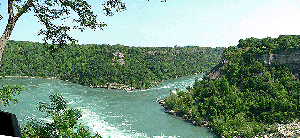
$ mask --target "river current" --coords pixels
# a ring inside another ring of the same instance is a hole
[[[194,126],[180,118],[164,113],[164,109],[155,101],[168,97],[171,91],[175,91],[178,88],[185,91],[187,86],[192,86],[196,77],[202,78],[202,75],[193,75],[165,81],[158,84],[158,86],[145,90],[137,90],[126,92],[122,90],[116,90],[97,88],[91,88],[77,84],[59,80],[51,79],[29,78],[8,78],[0,80],[0,84],[21,85],[25,86],[25,90],[18,96],[15,97],[19,100],[19,104],[6,107],[1,106],[1,110],[10,112],[16,114],[19,122],[19,124],[25,124],[29,118],[45,119],[45,114],[41,113],[37,110],[37,103],[41,101],[45,102],[50,101],[49,96],[50,94],[59,93],[67,99],[68,103],[68,107],[72,108],[81,109],[83,115],[78,122],[90,128],[92,132],[98,132],[105,138],[142,138],[146,137],[155,138],[174,138],[178,137],[185,138],[198,138],[217,137],[207,128]]]

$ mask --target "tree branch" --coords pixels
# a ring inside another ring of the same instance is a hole
[[[32,1],[33,3],[33,0],[28,0],[24,6],[22,8],[14,17],[14,21],[17,21],[20,16],[27,11],[29,7],[33,5]]]
[[[13,0],[8,0],[8,8],[9,20],[12,20],[14,16],[13,11]]]

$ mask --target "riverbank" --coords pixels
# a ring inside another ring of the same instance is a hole
[[[132,87],[128,85],[116,83],[108,83],[101,85],[93,85],[89,84],[88,87],[93,88],[102,88],[107,89],[122,90],[126,91],[141,90],[149,89],[155,86],[158,86],[158,84],[165,81],[163,80],[159,82],[154,81],[152,83],[154,84],[149,87],[145,88],[140,88]],[[30,78],[34,78],[51,79],[56,79],[61,80],[55,77],[39,77],[33,76],[35,77],[29,76],[16,76],[8,75],[4,77],[17,77]],[[193,73],[194,74],[186,75],[187,76],[197,75],[199,74],[198,73]],[[177,79],[182,77],[186,77],[184,76],[178,77],[177,76],[174,78],[170,78],[173,79]],[[74,83],[76,83],[71,80],[62,80],[65,81]],[[201,73],[199,73],[200,74],[203,73],[202,71]],[[85,84],[84,86],[86,86]]]
[[[273,125],[271,125],[269,129],[274,129],[278,132],[274,133],[272,133],[268,135],[265,135],[265,131],[264,133],[263,131],[261,135],[256,135],[255,138],[271,138],[276,137],[293,138],[297,137],[298,138],[300,137],[300,121],[299,119],[295,119],[295,120],[289,123],[277,123]],[[187,115],[179,116],[180,117],[184,118],[183,119],[196,126],[205,127],[211,128],[211,124],[207,121],[203,121],[202,125],[201,123],[200,125],[192,116]],[[162,99],[157,101],[160,105],[160,106],[164,107],[165,111],[165,113],[167,113],[171,115],[177,116],[176,112],[175,111],[168,108],[165,103],[165,99]],[[224,136],[220,136],[217,132],[215,132],[211,129],[212,131],[221,137],[224,138]]]
[[[104,85],[98,85],[94,86],[90,84],[89,87],[92,88],[103,88],[107,89],[122,90],[127,91],[138,90],[142,90],[135,87],[130,87],[129,85],[114,83],[107,83]],[[55,77],[39,77],[23,76],[13,76],[9,75],[4,77],[15,77],[30,78],[35,78],[50,79],[58,79]],[[152,87],[157,86],[159,82],[153,82],[154,85],[151,86],[147,88],[141,88],[144,89],[148,89]],[[74,83],[74,82],[67,80],[63,80],[65,81]],[[160,81],[162,82],[165,80]]]
[[[155,86],[158,86],[158,84],[165,81],[163,80],[159,82],[154,81],[152,83],[154,84],[152,85],[151,86],[146,88],[142,88],[140,89],[135,87],[131,87],[128,85],[116,83],[107,83],[103,85],[98,85],[94,86],[90,84],[89,87],[92,88],[103,88],[108,89],[123,90],[127,91],[138,90],[149,89]],[[189,76],[201,74],[206,74],[203,72],[199,72],[201,73],[195,73],[187,75],[186,76]],[[173,79],[177,79],[182,77],[186,77],[184,76],[179,77],[177,76],[174,78],[170,78]]]
[[[88,87],[93,88],[102,88],[109,89],[122,90],[127,91],[138,90],[142,90],[135,87],[131,87],[128,85],[116,83],[105,83],[107,84],[96,86],[91,85]],[[147,88],[141,88],[144,89],[150,89],[152,87],[157,86],[158,83],[161,83],[159,82],[153,82],[154,85],[151,86]]]
[[[56,77],[50,77],[52,78],[44,77],[46,78],[42,77],[38,77],[24,76],[13,76],[7,75],[9,76],[3,76],[6,77],[16,77],[29,78],[37,78],[50,79],[56,79]]]
[[[193,117],[188,115],[183,115],[185,116],[178,116],[181,117],[185,120],[196,126],[205,127],[210,127],[209,123],[206,121],[205,120],[203,124],[199,124]],[[164,107],[165,111],[165,113],[167,113],[171,115],[177,116],[176,112],[175,111],[168,108],[168,106],[166,106],[165,101],[165,99],[162,99],[157,101],[160,105],[160,106]]]

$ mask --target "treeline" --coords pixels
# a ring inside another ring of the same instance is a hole
[[[266,67],[259,61],[254,58],[254,53],[249,50],[265,46],[267,50],[279,50],[285,47],[290,49],[293,48],[297,49],[299,45],[293,44],[294,47],[281,45],[281,42],[286,42],[286,38],[289,38],[290,42],[298,41],[299,36],[281,36],[271,40],[272,43],[266,43],[266,39],[272,38],[259,39],[252,38],[244,40],[240,40],[239,46],[233,46],[228,48],[223,51],[223,56],[226,63],[222,63],[221,74],[219,77],[213,80],[208,77],[204,77],[202,81],[196,80],[194,85],[185,92],[181,91],[165,99],[165,105],[171,110],[175,111],[176,115],[181,116],[189,120],[193,120],[199,125],[208,125],[218,134],[227,137],[254,137],[258,135],[262,136],[267,135],[280,136],[279,130],[275,123],[289,123],[300,116],[300,104],[299,100],[300,96],[300,83],[298,79],[293,79],[292,74],[290,69],[283,65],[276,63]],[[277,48],[272,44],[279,44]]]
[[[100,86],[109,83],[113,83],[124,84],[138,89],[151,87],[153,85],[164,80],[202,72],[207,72],[221,60],[221,54],[224,48],[213,48],[193,46],[177,47],[130,47],[117,44],[118,45],[110,45],[104,44],[100,45],[96,44],[78,45],[69,45],[65,48],[53,53],[46,52],[42,43],[21,41],[8,41],[1,63],[1,74],[5,75],[22,76],[53,77],[63,80],[66,80],[88,86]]]
[[[252,37],[251,38],[241,39],[239,40],[239,44],[236,46],[239,48],[249,48],[252,53],[261,54],[265,53],[285,51],[285,50],[292,49],[299,50],[300,48],[300,35],[281,35],[277,38],[273,38],[269,37],[260,39]]]

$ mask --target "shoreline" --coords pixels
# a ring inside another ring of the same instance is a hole
[[[153,87],[158,86],[159,83],[164,82],[164,80],[160,81],[162,82],[157,82],[153,81],[153,84],[155,85],[151,85],[151,86],[147,88],[143,88],[139,89],[135,87],[131,87],[127,85],[123,84],[113,83],[107,83],[103,85],[96,85],[96,86],[89,84],[91,85],[84,85],[82,86],[87,86],[91,88],[101,88],[108,89],[119,90],[123,90],[127,92],[129,91],[136,90],[144,90],[149,89]],[[33,76],[35,77],[27,76],[18,76],[8,75],[3,77],[15,77],[30,78],[34,78],[51,79],[56,79],[58,78],[54,77],[39,77]],[[192,73],[194,74],[185,75],[188,76],[202,74],[200,73]],[[74,82],[67,80],[63,80],[64,81],[75,83],[76,82]],[[170,78],[173,79],[182,78],[176,76],[176,78]],[[184,77],[186,76],[181,76]],[[59,80],[60,80],[62,79],[58,79]],[[79,84],[78,82],[77,84]],[[81,83],[80,85],[82,85]]]
[[[161,82],[152,82],[156,85],[153,85],[148,88],[137,89],[136,87],[129,87],[128,85],[115,83],[106,83],[105,85],[101,85],[97,86],[90,85],[87,87],[94,88],[101,88],[108,89],[119,90],[123,90],[127,92],[130,91],[135,90],[139,90],[148,89],[152,87],[156,86]],[[16,76],[8,75],[3,77],[12,78],[16,77],[25,78],[33,78],[50,79],[58,79],[55,77],[39,77],[23,76]],[[62,80],[67,82],[76,83],[68,80],[67,80]],[[160,81],[162,82],[165,80]],[[84,86],[85,86],[87,85],[82,85]],[[60,80],[59,78],[58,80]],[[76,84],[78,84],[77,82]],[[83,84],[79,84],[81,85]]]
[[[161,80],[163,81],[157,82],[153,81],[153,83],[154,85],[149,86],[151,87],[138,89],[135,87],[131,87],[127,85],[123,84],[113,83],[107,83],[103,85],[100,85],[94,86],[90,84],[89,87],[92,88],[103,88],[107,89],[122,90],[126,91],[126,92],[134,90],[144,90],[149,89],[153,87],[158,86],[158,84],[165,81],[166,80]],[[179,77],[176,76],[175,78],[169,78],[174,80],[175,79],[182,78],[182,77],[195,75],[202,74],[206,74],[203,72],[199,72],[201,73],[195,73]]]
[[[291,138],[296,137],[300,137],[300,120],[298,119],[296,119],[291,122],[287,123],[276,123],[270,126],[271,127],[269,128],[274,127],[279,131],[275,133],[271,133],[270,135],[265,135],[265,132],[262,132],[262,134],[254,136],[254,138],[262,138],[281,137]],[[165,111],[165,113],[167,113],[174,116],[180,117],[186,121],[196,126],[202,127],[206,127],[211,130],[214,134],[222,138],[226,138],[225,137],[217,133],[209,127],[211,127],[211,124],[207,121],[202,121],[205,122],[201,125],[191,116],[187,115],[179,116],[177,116],[175,111],[174,110],[170,110],[165,104],[165,100],[166,98],[156,101],[160,104],[160,106],[164,107]],[[237,137],[239,136],[234,136]]]
[[[50,77],[52,78],[47,77],[45,78],[41,77],[37,77],[23,76],[13,76],[9,75],[7,76],[3,76],[8,78],[11,77],[16,77],[29,78],[36,78],[49,79],[58,79],[55,77]]]
[[[183,118],[186,122],[187,121],[192,124],[196,126],[204,127],[208,127],[209,129],[210,125],[208,121],[203,121],[205,122],[201,125],[191,116],[185,115],[183,116],[178,116],[179,117]],[[171,110],[168,108],[169,107],[165,105],[165,99],[167,98],[163,99],[157,101],[160,105],[161,106],[165,109],[165,113],[167,113],[174,116],[177,116],[176,114],[177,113],[173,110]]]
[[[110,89],[119,90],[123,90],[127,92],[129,91],[136,90],[140,90],[149,89],[153,87],[158,85],[160,82],[154,82],[155,85],[151,85],[150,87],[146,88],[138,89],[135,87],[131,87],[127,85],[123,84],[113,83],[107,83],[104,85],[96,85],[98,86],[89,85],[90,88],[99,88]],[[164,81],[163,79],[162,83]]]

